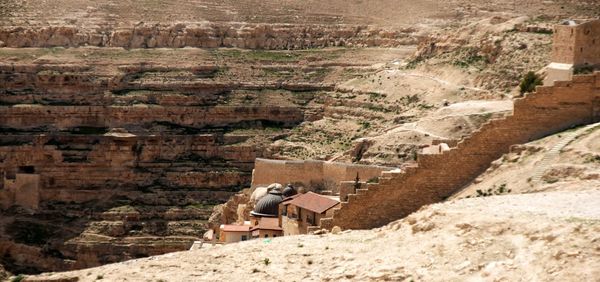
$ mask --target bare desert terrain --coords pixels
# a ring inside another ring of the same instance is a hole
[[[234,214],[237,207],[219,205],[238,201],[242,190],[250,187],[255,159],[313,160],[393,167],[403,171],[415,168],[420,152],[433,142],[445,142],[452,147],[500,119],[512,119],[522,77],[530,70],[543,77],[552,58],[554,26],[566,19],[596,19],[600,13],[599,1],[560,0],[424,1],[388,0],[277,1],[185,0],[170,1],[0,0],[0,280],[51,281],[236,281],[241,280],[336,281],[600,281],[600,142],[600,125],[584,125],[510,146],[510,152],[480,169],[486,171],[449,197],[438,195],[416,213],[382,220],[393,223],[370,230],[319,231],[320,235],[304,235],[219,246],[204,245],[201,250],[185,251],[226,213]],[[410,204],[412,199],[393,199]]]

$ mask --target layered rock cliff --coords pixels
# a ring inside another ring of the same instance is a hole
[[[3,177],[0,183],[0,205],[2,217],[0,232],[1,262],[14,273],[22,273],[74,269],[186,249],[205,232],[212,207],[224,201],[249,184],[255,157],[268,156],[267,145],[293,127],[306,120],[317,119],[322,111],[318,96],[333,88],[318,75],[310,75],[294,81],[282,80],[274,69],[289,69],[285,61],[277,61],[277,56],[263,53],[252,56],[275,56],[263,63],[257,60],[247,66],[243,51],[213,51],[181,50],[179,54],[197,62],[177,63],[139,51],[88,49],[68,52],[63,49],[27,50],[14,49],[1,55],[0,78],[3,86],[0,90],[0,170]],[[215,64],[214,57],[229,55],[229,66]],[[326,73],[337,66],[314,66]],[[37,53],[43,55],[16,59],[15,57]]]
[[[87,46],[110,47],[139,48],[166,48],[197,47],[206,48],[229,47],[252,49],[284,50],[329,47],[396,47],[402,45],[416,44],[418,38],[412,34],[414,30],[409,28],[392,30],[387,30],[375,27],[355,25],[312,25],[227,23],[212,23],[160,24],[140,23],[129,28],[123,27],[111,27],[83,28],[75,26],[50,26],[39,28],[28,28],[21,26],[12,27],[8,26],[0,28],[0,39],[5,47],[54,47],[58,46],[69,47]]]

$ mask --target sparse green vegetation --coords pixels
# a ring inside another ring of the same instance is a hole
[[[270,259],[269,258],[265,258],[264,257],[263,262],[265,265],[266,266],[270,265],[271,263]]]
[[[494,185],[490,188],[486,190],[477,189],[475,195],[471,195],[466,197],[467,198],[482,197],[486,197],[496,195],[500,195],[504,194],[511,193],[511,189],[507,189],[505,182],[504,184],[502,184],[497,187]]]
[[[25,276],[21,274],[20,274],[16,276],[11,279],[11,282],[20,282],[24,280],[25,278]]]
[[[523,94],[535,91],[536,86],[541,85],[542,85],[543,82],[541,77],[534,72],[532,71],[528,71],[523,78],[520,83],[520,93]]]
[[[413,95],[404,96],[399,99],[399,101],[402,105],[406,106],[410,105],[414,103],[418,103],[420,100],[419,96],[417,94],[413,94]]]
[[[600,163],[600,155],[591,155],[593,156],[588,156],[585,161],[587,163]]]
[[[413,59],[412,59],[406,64],[405,69],[415,69],[418,65],[424,61],[424,58],[420,56]]]
[[[460,68],[467,69],[475,68],[481,70],[490,62],[488,56],[490,54],[482,54],[479,47],[462,47],[457,49],[440,56],[445,58],[448,60],[446,62],[454,66]]]
[[[590,74],[594,72],[595,68],[593,66],[587,65],[583,65],[585,66],[578,67],[574,69],[574,74],[577,75]]]
[[[377,101],[386,97],[388,96],[385,94],[374,92],[370,92],[369,95],[369,100],[372,101]]]
[[[485,63],[487,62],[487,58],[483,56],[479,55],[475,52],[469,52],[464,58],[457,60],[453,62],[454,65],[463,68],[467,68],[475,64],[481,63]]]
[[[359,123],[361,127],[361,129],[365,130],[366,129],[370,128],[371,127],[371,123],[367,121],[359,121]]]
[[[379,177],[374,177],[369,179],[368,178],[367,183],[379,183]]]
[[[215,206],[213,204],[197,203],[195,204],[191,204],[184,207],[187,209],[211,209]]]

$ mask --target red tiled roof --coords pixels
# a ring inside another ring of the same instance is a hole
[[[290,201],[304,194],[296,194],[289,197],[285,198],[284,199],[281,203],[282,204]]]
[[[259,223],[258,225],[252,228],[252,230],[260,229],[263,230],[282,230],[282,229],[279,225],[279,219],[277,218],[273,218],[264,217],[260,218]]]
[[[312,211],[316,213],[322,213],[337,205],[340,202],[333,199],[311,192],[309,192],[295,198],[291,201],[286,203],[287,204],[295,205],[295,206]]]
[[[222,231],[227,232],[249,232],[251,227],[252,226],[246,225],[224,225],[221,229]]]

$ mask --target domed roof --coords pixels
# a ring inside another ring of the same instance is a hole
[[[260,199],[256,204],[254,209],[251,213],[252,215],[262,217],[278,217],[279,205],[283,200],[282,193],[276,189],[271,191],[265,196]]]
[[[297,192],[292,185],[288,185],[283,191],[282,193],[284,198],[286,198],[297,194]]]

